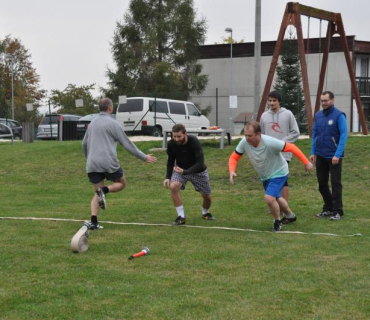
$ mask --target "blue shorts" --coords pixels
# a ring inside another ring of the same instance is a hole
[[[123,177],[123,172],[122,168],[119,168],[119,170],[115,172],[111,173],[105,172],[92,172],[88,173],[88,177],[90,182],[94,184],[97,184],[105,179],[107,179],[111,181],[116,181]]]
[[[288,175],[285,176],[277,178],[273,178],[268,180],[262,181],[265,190],[265,194],[271,196],[278,198],[282,197],[281,196],[281,192],[283,188],[286,184],[288,177]]]

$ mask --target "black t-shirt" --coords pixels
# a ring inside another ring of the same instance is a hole
[[[172,175],[173,169],[176,163],[177,166],[184,170],[184,174],[196,173],[203,172],[207,168],[204,162],[204,156],[203,151],[201,145],[199,141],[196,136],[189,135],[187,143],[183,145],[177,145],[173,139],[169,140],[167,151],[168,156],[167,167],[166,179],[170,179]]]

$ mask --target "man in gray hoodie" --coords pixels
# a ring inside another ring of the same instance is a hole
[[[122,127],[118,122],[111,117],[113,110],[113,102],[108,98],[104,98],[99,101],[99,107],[100,113],[89,125],[83,140],[82,145],[83,151],[86,158],[86,170],[88,175],[89,181],[93,184],[95,193],[91,202],[91,222],[85,221],[84,224],[90,229],[102,229],[98,222],[97,217],[100,208],[104,210],[106,207],[106,202],[105,195],[110,192],[118,192],[124,189],[126,185],[126,181],[124,174],[117,156],[117,142],[131,154],[147,163],[153,163],[158,160],[152,154],[146,155],[141,151],[129,140]],[[105,178],[113,182],[109,185],[105,186]]]
[[[281,106],[282,97],[279,91],[271,91],[268,96],[268,101],[269,109],[263,113],[260,120],[261,130],[262,134],[268,135],[283,141],[293,143],[299,138],[300,132],[296,119],[291,111]],[[289,196],[288,181],[287,181],[282,191],[282,196],[288,203]],[[284,216],[281,223],[285,224],[293,222],[297,219],[295,216],[290,218]],[[289,165],[292,158],[292,153],[288,152],[281,153]]]

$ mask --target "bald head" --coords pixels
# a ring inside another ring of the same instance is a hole
[[[110,106],[113,110],[113,103],[111,99],[107,98],[102,98],[99,102],[99,110],[103,112],[107,112]]]

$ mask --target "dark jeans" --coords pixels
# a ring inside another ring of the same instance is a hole
[[[323,211],[331,211],[343,215],[342,192],[341,174],[342,170],[342,159],[340,159],[338,164],[334,165],[332,163],[332,159],[327,159],[316,155],[316,170],[317,178],[319,186],[319,190],[322,196],[324,202]],[[332,191],[330,190],[329,185],[329,173],[331,183]]]

